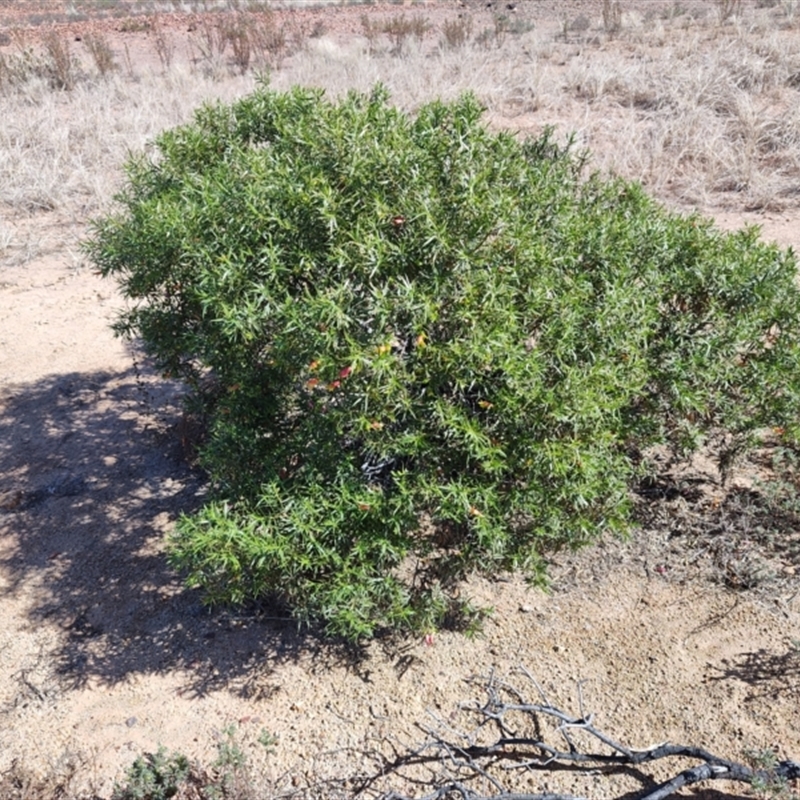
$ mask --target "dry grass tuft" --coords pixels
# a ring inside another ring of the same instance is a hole
[[[163,71],[166,72],[171,69],[176,47],[171,35],[158,23],[157,17],[154,17],[150,25],[153,35],[154,47]]]
[[[193,26],[194,32],[189,43],[193,64],[200,65],[205,77],[217,80],[224,79],[226,73],[233,72],[243,75],[249,71],[277,67],[286,53],[287,47],[287,38],[285,30],[277,25],[273,15],[267,11],[258,13],[237,11],[226,15],[200,15]]]
[[[106,37],[99,33],[90,33],[84,38],[84,42],[100,75],[105,78],[110,73],[118,69],[112,49]]]
[[[473,24],[471,16],[463,14],[454,19],[449,19],[445,21],[442,27],[443,41],[443,45],[450,49],[457,49],[465,46],[468,42],[472,33]]]
[[[49,67],[50,79],[54,88],[62,90],[69,90],[73,88],[77,79],[76,61],[73,57],[68,41],[55,30],[51,30],[44,36],[43,45]]]

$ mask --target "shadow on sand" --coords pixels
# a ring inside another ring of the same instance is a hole
[[[800,646],[794,642],[785,652],[773,652],[763,648],[753,651],[744,652],[738,655],[735,660],[726,662],[722,666],[717,668],[718,674],[712,676],[710,680],[728,682],[732,680],[741,681],[753,687],[753,692],[746,697],[748,701],[763,697],[775,699],[782,693],[795,694],[800,686]]]
[[[180,513],[197,509],[204,495],[203,477],[186,465],[176,427],[181,414],[174,388],[131,370],[126,373],[63,374],[7,391],[0,412],[0,603],[13,601],[24,608],[30,626],[55,625],[63,631],[57,651],[49,654],[62,681],[75,688],[91,680],[113,685],[134,673],[186,672],[188,693],[201,694],[223,686],[250,698],[270,695],[269,673],[279,663],[310,654],[312,664],[321,669],[334,663],[357,663],[356,652],[324,642],[312,633],[298,633],[295,623],[276,610],[210,611],[203,607],[199,594],[182,588],[179,577],[168,567],[163,554],[164,535]]]

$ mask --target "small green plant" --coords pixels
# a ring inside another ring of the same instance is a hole
[[[217,758],[213,765],[217,769],[234,771],[242,769],[247,764],[247,757],[236,737],[237,730],[236,726],[232,725],[225,728],[220,736],[217,746],[218,753]]]
[[[167,752],[165,748],[159,747],[155,754],[149,753],[137,758],[126,774],[124,786],[116,786],[112,796],[113,800],[168,800],[176,795],[191,773],[191,766],[189,760],[183,754]]]
[[[249,759],[238,738],[236,726],[232,725],[220,732],[217,743],[217,758],[205,769],[190,762],[186,756],[159,747],[156,753],[148,753],[138,757],[128,770],[123,785],[116,785],[111,800],[167,800],[174,797],[194,796],[200,800],[222,800],[248,797],[253,796],[254,781],[249,769]],[[268,754],[273,753],[277,739],[262,729],[256,740]]]
[[[236,736],[237,732],[236,727],[232,725],[223,730],[217,744],[217,758],[211,766],[212,772],[215,776],[213,783],[205,787],[206,794],[210,800],[221,798],[241,796],[241,790],[250,784],[250,777],[247,769],[248,761],[247,756]]]
[[[275,749],[279,739],[274,735],[270,733],[265,729],[262,729],[257,737],[257,741],[264,749],[267,754],[271,754],[275,752]]]
[[[796,795],[792,792],[788,781],[782,776],[775,773],[779,763],[778,757],[773,749],[767,748],[762,750],[747,751],[745,755],[755,773],[751,781],[751,787],[754,793],[760,797],[772,800],[796,800]]]
[[[800,453],[794,448],[778,444],[771,453],[770,476],[767,480],[757,482],[757,487],[767,503],[767,507],[800,520]]]
[[[209,769],[213,779],[204,786],[204,797],[210,800],[221,800],[225,798],[241,798],[253,796],[254,779],[251,773],[249,757],[238,737],[236,725],[230,725],[221,732],[217,745],[217,757]],[[256,740],[268,754],[274,752],[277,739],[262,728]]]
[[[793,254],[760,242],[755,228],[726,235],[701,218],[670,213],[648,198],[638,185],[583,174],[585,157],[547,133],[528,142],[486,129],[475,97],[426,104],[413,117],[391,107],[383,87],[333,103],[318,91],[298,88],[284,94],[264,86],[235,104],[204,107],[191,124],[160,135],[155,153],[131,159],[119,212],[95,223],[87,251],[104,275],[118,277],[130,304],[117,325],[119,333],[140,336],[162,369],[189,384],[208,427],[200,458],[212,481],[213,497],[199,513],[182,518],[171,542],[171,560],[214,602],[240,602],[271,595],[287,601],[300,621],[320,620],[329,633],[357,639],[387,627],[426,631],[474,612],[458,591],[465,575],[520,570],[533,582],[544,583],[547,552],[584,545],[605,531],[624,533],[630,525],[629,487],[647,465],[643,454],[658,442],[685,454],[722,430],[728,444],[753,442],[766,427],[781,426],[788,445],[798,440],[800,413],[800,297]]]

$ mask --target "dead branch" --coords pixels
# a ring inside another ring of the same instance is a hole
[[[550,703],[544,691],[526,669],[519,668],[539,696],[540,702],[528,702],[518,689],[491,674],[480,681],[486,694],[486,702],[461,705],[461,710],[477,721],[469,731],[460,731],[452,723],[432,714],[434,726],[419,726],[428,736],[422,745],[383,764],[379,775],[404,774],[408,768],[423,766],[435,770],[435,778],[426,782],[408,774],[407,780],[433,790],[415,800],[442,800],[447,797],[465,800],[586,800],[571,795],[548,792],[537,794],[521,793],[511,790],[508,776],[513,769],[534,772],[570,771],[587,775],[598,771],[634,774],[645,786],[636,800],[664,800],[685,787],[720,779],[747,784],[753,788],[787,795],[790,782],[800,779],[800,761],[778,760],[771,751],[763,755],[758,765],[752,767],[717,756],[700,747],[663,742],[643,748],[632,748],[614,739],[595,726],[594,715],[583,710],[582,686],[578,685],[579,715],[573,716]],[[676,772],[672,777],[659,783],[636,768],[672,757],[700,762]],[[377,795],[382,800],[412,800],[408,795],[393,791]],[[368,779],[362,783],[360,791],[371,788],[373,781]]]

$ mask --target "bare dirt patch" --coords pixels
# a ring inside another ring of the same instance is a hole
[[[358,654],[298,631],[279,608],[209,612],[164,564],[163,541],[178,513],[194,509],[204,496],[203,476],[187,465],[179,389],[153,374],[144,358],[112,336],[108,327],[122,299],[83,264],[77,247],[89,214],[108,203],[127,144],[143,142],[158,125],[174,124],[199,91],[207,98],[246,91],[253,76],[230,77],[226,61],[210,79],[190,57],[195,11],[158,16],[176,48],[175,66],[163,77],[152,28],[127,23],[155,18],[119,3],[125,14],[64,19],[61,4],[18,3],[0,7],[4,25],[21,25],[34,42],[43,22],[83,38],[91,26],[108,36],[121,67],[104,95],[81,83],[71,95],[43,89],[7,124],[17,138],[4,142],[4,160],[26,165],[19,148],[41,149],[49,133],[43,120],[34,131],[22,124],[51,102],[65,131],[74,130],[72,104],[85,101],[98,121],[119,115],[103,130],[102,148],[86,150],[89,133],[72,145],[72,160],[44,186],[16,171],[2,189],[0,223],[0,599],[0,770],[70,776],[68,791],[107,797],[133,758],[162,744],[209,764],[230,725],[265,781],[282,790],[369,769],[364,748],[419,741],[428,709],[446,717],[480,692],[465,679],[492,671],[506,676],[523,663],[562,705],[576,711],[578,683],[603,729],[635,747],[667,740],[701,745],[723,756],[740,759],[745,751],[774,747],[782,757],[800,757],[800,649],[800,554],[791,533],[778,553],[755,535],[729,539],[696,534],[689,517],[697,511],[680,492],[659,506],[662,516],[628,543],[605,541],[579,554],[556,557],[552,593],[530,590],[517,580],[472,582],[464,591],[495,609],[482,636],[471,640],[446,631],[424,640],[374,643]],[[335,90],[386,79],[404,104],[467,87],[469,76],[483,75],[477,91],[497,99],[489,111],[494,123],[531,132],[550,122],[579,132],[601,166],[628,166],[673,206],[712,212],[722,228],[760,223],[765,238],[800,249],[800,214],[789,188],[795,174],[783,163],[781,195],[773,207],[745,210],[770,181],[734,192],[699,190],[689,163],[667,150],[654,151],[684,170],[671,184],[661,170],[638,171],[645,156],[616,158],[614,132],[632,148],[631,121],[653,109],[605,105],[610,89],[582,98],[574,71],[593,58],[612,70],[612,55],[639,64],[636,38],[606,37],[600,18],[601,3],[586,3],[566,21],[590,18],[589,33],[574,24],[562,44],[560,4],[540,2],[528,16],[542,40],[519,40],[530,56],[501,70],[503,42],[461,67],[457,56],[369,56],[359,8],[280,13],[288,35],[305,38],[273,71],[274,83],[336,81]],[[642,783],[635,775],[585,776],[531,772],[518,776],[519,791],[561,791],[601,798],[637,791]],[[484,5],[441,3],[398,10],[429,15],[433,28],[462,13],[474,13],[473,31],[495,30],[496,18]],[[738,543],[770,568],[750,589],[723,578],[740,564],[727,549]],[[700,47],[714,48],[718,29],[686,26]],[[727,502],[713,476],[701,479],[709,502]],[[262,728],[279,739],[271,756],[256,743]],[[386,5],[368,11],[389,16],[399,9]],[[742,519],[746,510],[730,506],[729,518]],[[143,94],[123,94],[127,80]],[[171,104],[157,120],[153,108]]]

